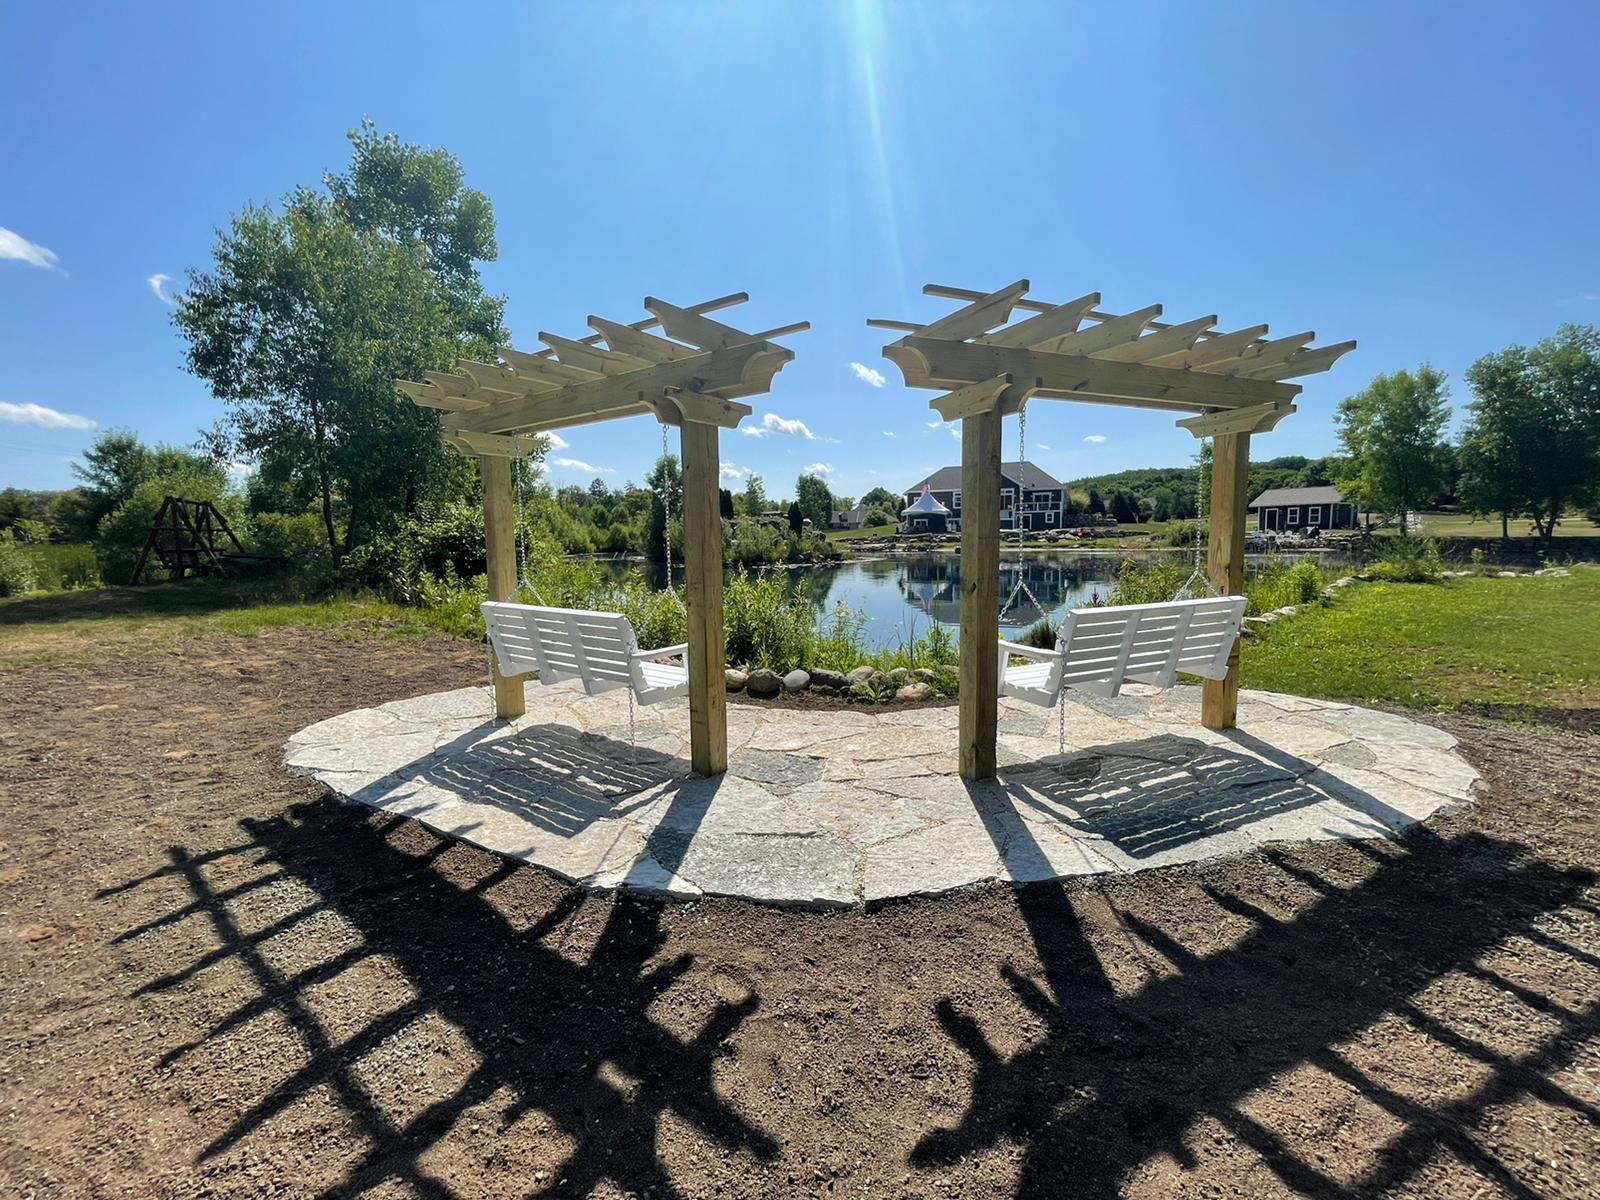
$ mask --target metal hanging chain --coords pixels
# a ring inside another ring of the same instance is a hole
[[[1013,519],[1019,553],[1017,567],[1017,580],[1000,612],[1002,617],[1011,609],[1019,593],[1026,596],[1029,603],[1043,616],[1047,616],[1043,608],[1026,583],[1026,568],[1021,556],[1025,546],[1024,532],[1021,521],[1023,496],[1026,490],[1025,480],[1026,468],[1026,398],[1018,409],[1019,425],[1019,476],[1017,481],[1018,491],[1013,512]]]
[[[674,592],[672,556],[670,493],[670,481],[666,463],[669,456],[669,445],[667,427],[663,422],[661,426],[662,450],[662,477],[661,498],[664,514],[664,527],[663,532],[666,563],[666,588],[669,593]]]
[[[1205,448],[1209,439],[1202,439],[1197,453],[1196,510],[1196,523],[1192,558],[1193,568],[1190,576],[1176,591],[1173,600],[1198,598],[1197,582],[1212,597],[1219,597],[1223,595],[1210,580],[1207,569],[1209,554],[1209,539],[1203,544],[1200,536],[1208,517],[1208,501]]]

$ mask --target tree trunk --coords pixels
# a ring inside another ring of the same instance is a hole
[[[316,452],[316,462],[323,519],[332,562],[336,567],[341,563],[342,555],[335,530],[331,500],[331,485],[327,464],[325,431],[320,417],[313,406],[313,423]]]
[[[1509,540],[1509,520],[1508,513],[1501,511],[1502,533],[1502,540]]]

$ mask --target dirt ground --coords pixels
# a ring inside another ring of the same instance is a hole
[[[926,1197],[1275,1196],[1592,1197],[1600,1193],[1600,739],[1590,725],[1512,725],[1483,716],[1447,718],[1490,783],[1481,801],[1395,843],[1308,845],[1181,869],[1017,891],[1002,887],[842,914],[785,913],[732,902],[668,905],[584,896],[532,870],[332,801],[279,767],[282,741],[299,726],[346,709],[478,680],[483,651],[463,643],[398,644],[283,631],[79,666],[0,673],[0,1196],[17,1197],[383,1196]]]

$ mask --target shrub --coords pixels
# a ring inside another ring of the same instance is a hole
[[[781,578],[771,573],[753,576],[743,569],[729,578],[724,595],[727,661],[786,672],[803,665],[812,640],[813,620],[811,607],[804,599],[789,592]]]
[[[1309,603],[1318,599],[1325,584],[1323,572],[1309,559],[1302,559],[1291,564],[1280,556],[1273,555],[1261,566],[1247,585],[1246,593],[1248,598],[1247,613],[1257,615],[1278,608]]]
[[[1400,582],[1413,583],[1436,582],[1441,578],[1444,568],[1437,542],[1431,538],[1394,537],[1389,539],[1376,560],[1365,566],[1366,573],[1375,579],[1387,582]]]
[[[1142,568],[1132,559],[1124,560],[1119,568],[1116,580],[1110,594],[1109,603],[1115,605],[1164,602],[1170,601],[1191,573],[1189,564],[1165,557]]]
[[[1176,547],[1191,546],[1197,541],[1204,545],[1208,540],[1208,529],[1204,523],[1193,520],[1174,522],[1165,535],[1165,544]]]
[[[9,597],[21,595],[35,589],[37,582],[33,559],[26,549],[19,543],[11,529],[0,530],[0,597]]]
[[[826,621],[818,621],[813,631],[812,643],[808,651],[806,666],[847,672],[867,659],[865,632],[867,619],[864,613],[850,608],[841,602],[834,605]]]
[[[26,552],[32,560],[36,588],[44,590],[75,590],[100,586],[101,581],[99,566],[92,546],[85,543],[56,543],[31,547]]]
[[[262,511],[251,518],[250,546],[256,553],[303,561],[315,560],[326,561],[328,557],[326,534],[320,514],[312,512],[294,514]]]

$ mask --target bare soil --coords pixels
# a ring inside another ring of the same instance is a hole
[[[582,895],[533,870],[333,801],[279,767],[282,741],[299,726],[346,709],[479,680],[482,649],[455,641],[408,645],[281,631],[75,667],[29,667],[0,677],[0,1195],[19,1197],[379,1196],[1066,1197],[1273,1196],[1590,1197],[1600,1194],[1600,819],[1600,740],[1591,727],[1508,724],[1477,715],[1448,718],[1489,782],[1483,798],[1396,843],[1304,845],[1188,868],[1016,891],[1003,887],[840,914],[779,912],[730,901],[676,906]]]

